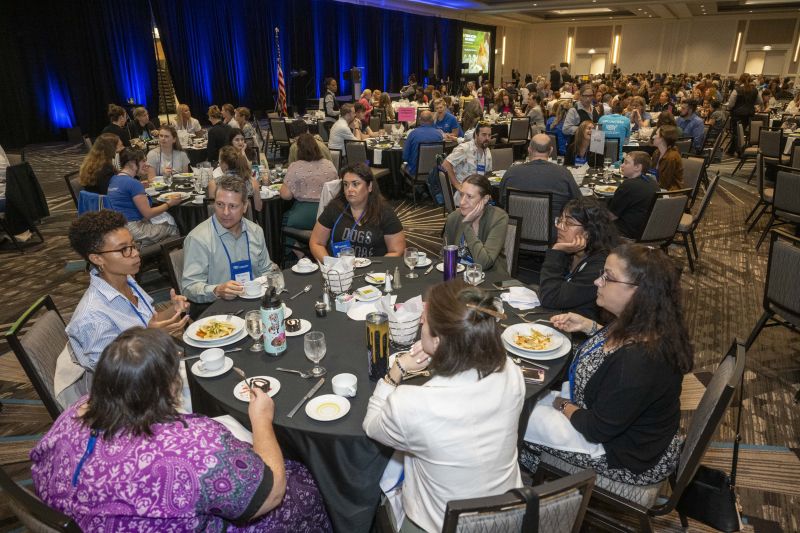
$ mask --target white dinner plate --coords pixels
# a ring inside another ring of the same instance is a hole
[[[232,359],[226,356],[224,360],[223,366],[218,369],[211,371],[202,371],[200,368],[202,361],[199,360],[194,363],[191,368],[191,372],[196,376],[205,378],[209,378],[218,376],[223,374],[229,371],[233,367],[233,363]]]
[[[618,187],[614,185],[597,185],[594,190],[596,194],[601,195],[612,195],[617,191]]]
[[[227,346],[235,343],[241,340],[247,336],[247,332],[244,329],[233,337],[229,337],[215,341],[198,342],[189,338],[185,331],[182,338],[183,342],[190,346],[204,349],[211,348],[217,348]]]
[[[194,177],[194,173],[188,172],[186,173],[178,173],[173,175],[174,178],[182,178],[180,179],[192,178]]]
[[[211,342],[216,342],[226,340],[233,337],[245,329],[245,321],[241,318],[235,315],[224,315],[213,315],[215,316],[206,317],[192,323],[186,330],[186,335],[192,340],[202,343],[206,345]],[[227,336],[216,339],[208,340],[197,335],[199,328],[212,321],[229,322],[235,329]]]
[[[353,320],[360,321],[364,321],[369,313],[376,312],[377,310],[374,302],[356,302],[352,304],[347,312],[347,316]],[[392,304],[396,303],[397,296],[392,294]]]
[[[309,274],[315,272],[319,269],[319,265],[313,262],[311,267],[307,269],[298,268],[298,264],[293,265],[291,268],[292,271],[298,274]]]
[[[553,328],[541,324],[525,323],[521,323],[508,326],[501,335],[502,339],[510,346],[525,353],[538,354],[550,352],[558,349],[564,341],[565,337]],[[528,334],[532,329],[540,333],[551,337],[551,342],[547,348],[538,350],[524,348],[517,346],[514,342],[514,336],[517,334]]]
[[[458,262],[457,268],[457,272],[462,272],[465,270],[465,266],[463,264],[459,263]],[[443,272],[444,271],[444,267],[443,263],[437,263],[436,268],[439,272]]]
[[[415,268],[423,268],[428,266],[432,263],[432,259],[430,257],[426,257],[422,262],[418,262]]]
[[[249,403],[250,399],[249,389],[244,379],[234,386],[233,395],[239,400]],[[276,378],[265,375],[258,376],[248,376],[247,381],[257,378],[268,379],[270,383],[270,390],[267,394],[271,397],[274,397],[279,391],[281,387],[280,381]]]
[[[312,325],[309,320],[304,319],[300,319],[301,325],[300,329],[294,332],[286,331],[287,337],[293,337],[303,335],[311,330]]]
[[[536,361],[543,361],[557,359],[569,353],[572,347],[571,343],[568,341],[563,342],[559,348],[551,352],[537,353],[526,352],[522,350],[510,345],[503,340],[503,345],[507,352],[525,359]]]
[[[171,191],[173,192],[168,192],[158,195],[155,200],[165,203],[174,196],[179,196],[181,201],[183,201],[191,197],[191,194],[187,192]]]
[[[354,267],[357,268],[363,268],[368,266],[372,264],[372,262],[369,258],[365,258],[359,257],[354,259]]]
[[[377,272],[375,273],[366,274],[365,279],[368,283],[375,284],[383,285],[385,282],[385,278],[386,274],[384,273]],[[393,275],[389,273],[389,279],[393,281]]]
[[[333,394],[327,394],[312,398],[305,406],[305,412],[312,419],[320,421],[331,421],[339,419],[343,417],[349,412],[351,404],[347,398]]]

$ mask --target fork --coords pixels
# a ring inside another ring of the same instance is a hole
[[[523,319],[528,315],[531,314],[551,314],[551,312],[549,311],[528,311],[523,313],[513,312],[513,313],[520,318]]]
[[[248,379],[244,371],[238,367],[234,366],[233,369],[236,373],[240,375],[245,382],[247,384],[248,388],[252,388],[252,386],[251,381],[248,381]]]
[[[524,360],[518,357],[511,357],[512,361],[519,366],[527,365],[536,367],[540,368],[544,370],[549,370],[549,366],[537,363],[532,362],[527,360]]]
[[[293,373],[298,375],[302,378],[307,378],[314,377],[309,373],[297,370],[284,368],[276,367],[276,370],[284,372]]]

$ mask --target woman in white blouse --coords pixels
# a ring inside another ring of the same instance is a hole
[[[180,104],[178,107],[178,111],[175,123],[176,130],[184,130],[191,134],[199,132],[202,129],[198,120],[192,117],[190,109],[187,104]]]
[[[420,341],[406,354],[398,357],[384,379],[379,381],[370,400],[363,427],[367,435],[381,443],[404,453],[404,478],[402,488],[402,504],[407,520],[411,521],[403,530],[441,531],[447,501],[499,494],[522,485],[517,460],[517,429],[525,395],[524,379],[518,366],[508,359],[502,345],[498,320],[505,316],[494,298],[476,287],[469,287],[459,280],[433,286],[428,291]],[[426,367],[434,371],[434,377],[421,386],[401,384],[403,377]]]

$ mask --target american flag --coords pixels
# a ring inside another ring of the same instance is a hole
[[[279,30],[276,26],[275,30],[275,34],[277,58],[278,95],[278,108],[283,116],[287,116],[287,103],[284,77],[281,62],[281,58],[279,40]]]

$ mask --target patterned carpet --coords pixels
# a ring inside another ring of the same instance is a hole
[[[729,177],[736,161],[728,160],[711,168],[722,172],[723,180],[697,234],[701,257],[695,273],[683,272],[685,313],[696,352],[696,369],[685,378],[682,400],[683,423],[685,427],[716,365],[734,337],[746,338],[760,313],[768,246],[754,250],[758,232],[746,233],[742,222],[755,201],[754,188],[744,183],[751,168],[749,164],[733,178]],[[747,520],[746,532],[800,531],[800,432],[800,415],[793,399],[800,382],[800,336],[782,328],[765,329],[747,356],[746,393],[738,490]],[[67,320],[86,286],[86,273],[67,262],[78,259],[68,246],[65,229],[76,214],[62,175],[78,168],[83,155],[79,148],[60,144],[29,147],[26,152],[46,194],[52,215],[40,226],[47,242],[31,248],[25,255],[0,250],[0,289],[5,296],[0,318],[4,330],[40,295],[50,294]],[[16,478],[30,485],[27,457],[29,450],[51,422],[38,397],[4,341],[0,341],[0,400],[5,405],[0,417],[0,463]],[[409,241],[429,253],[438,254],[444,217],[441,208],[411,205],[404,201],[395,207],[406,229]],[[735,419],[729,411],[703,462],[728,471]],[[19,525],[0,498],[0,532],[19,530]],[[656,520],[658,531],[680,531],[676,514]],[[158,292],[166,283],[152,275],[146,289]],[[680,262],[685,263],[682,250],[671,253]],[[691,531],[709,531],[692,521]]]

